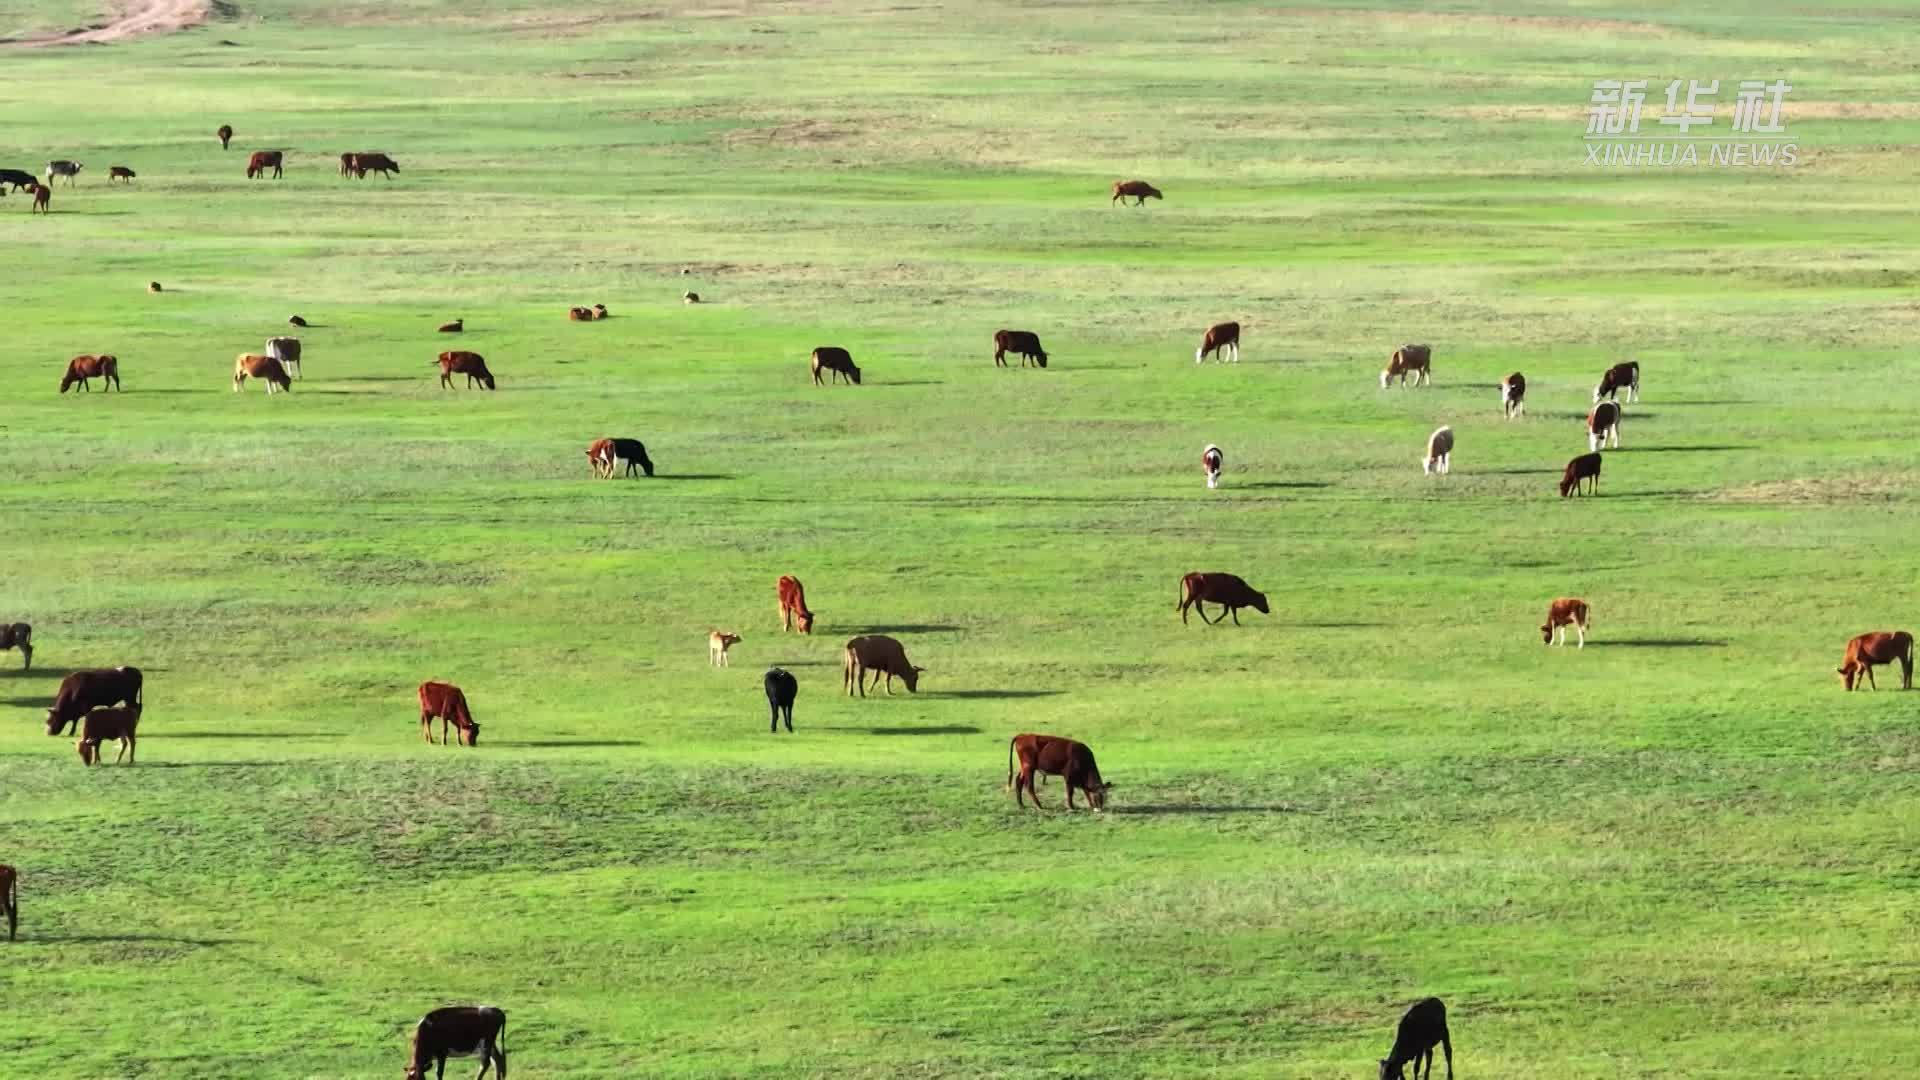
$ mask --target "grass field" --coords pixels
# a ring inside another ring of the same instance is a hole
[[[447,1001],[504,1006],[515,1076],[1370,1077],[1409,1001],[1448,1001],[1459,1077],[1875,1076],[1918,1065],[1920,696],[1841,693],[1833,671],[1851,634],[1915,626],[1920,497],[1916,5],[1830,12],[1771,2],[1722,17],[1647,3],[1448,4],[1448,11],[1230,4],[663,3],[615,10],[435,2],[244,5],[198,30],[111,46],[0,52],[0,168],[86,162],[43,219],[6,197],[0,371],[1,616],[35,625],[36,667],[0,653],[0,860],[21,868],[22,937],[0,948],[0,1074],[10,1077],[398,1076],[413,1021]],[[1801,164],[1776,170],[1583,169],[1581,137],[1595,79],[1712,80],[1781,78]],[[119,663],[148,673],[138,767],[88,769],[39,722],[62,673]],[[1025,730],[1082,738],[1116,787],[1107,815],[1020,812],[1002,790],[1007,737]],[[1645,372],[1596,500],[1554,496],[1600,370],[1631,356]],[[839,697],[839,647],[857,632],[893,633],[928,671],[917,696]],[[1184,627],[1173,610],[1182,572],[1219,569],[1268,591],[1272,616]],[[305,315],[306,377],[289,396],[228,392],[231,361]],[[475,750],[420,745],[412,688],[428,677],[462,684],[487,732]],[[460,315],[500,381],[497,394],[438,389],[434,325]],[[658,479],[595,482],[581,452],[602,434],[645,439]],[[1589,649],[1543,649],[1535,626],[1554,595],[1593,603]],[[760,672],[777,662],[801,678],[795,736],[767,735]],[[1401,341],[1434,344],[1432,389],[1380,391],[1377,371]],[[117,354],[126,393],[55,393],[67,357]],[[1039,331],[1050,370],[995,370],[989,338],[1001,326]],[[820,622],[810,638],[778,634],[774,579],[801,577]],[[84,24],[88,5],[0,3],[0,32]],[[821,343],[850,348],[866,385],[813,388],[806,354]],[[1200,331],[1230,317],[1246,324],[1244,363],[1193,365]],[[339,179],[333,158],[352,148],[393,154],[399,178]],[[1459,435],[1450,478],[1420,475],[1425,436],[1443,422]],[[1494,386],[1513,369],[1530,378],[1529,418],[1503,423]],[[1138,175],[1168,193],[1140,210],[1109,207],[1108,184]],[[246,150],[286,148],[285,180],[246,182]],[[730,671],[705,664],[709,628],[742,632]],[[1229,456],[1223,489],[1205,491],[1196,458],[1213,441]],[[564,309],[598,301],[614,318],[571,325]]]

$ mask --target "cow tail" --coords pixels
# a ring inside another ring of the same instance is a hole
[[[1006,787],[1009,791],[1013,786],[1014,774],[1014,767],[1015,739],[1009,739],[1009,757],[1008,771]]]

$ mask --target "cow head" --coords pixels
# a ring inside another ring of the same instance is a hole
[[[1551,644],[1552,638],[1552,625],[1550,622],[1546,624],[1542,624],[1539,628],[1543,636],[1543,644]]]
[[[1388,387],[1391,374],[1391,368],[1382,370],[1380,377],[1380,385],[1383,389]]]
[[[48,735],[57,736],[66,723],[59,716],[55,709],[49,708],[47,712],[46,725]]]
[[[860,368],[850,365],[848,374],[854,384],[857,385],[861,384],[861,375]]]
[[[816,613],[810,611],[802,610],[799,614],[798,621],[799,627],[802,633],[810,634],[812,630]]]
[[[1578,480],[1573,470],[1569,468],[1559,484],[1559,493],[1562,498],[1570,497],[1574,489],[1578,485]]]
[[[1256,591],[1252,591],[1251,596],[1251,606],[1263,614],[1270,614],[1268,603],[1264,593]]]
[[[468,726],[459,730],[459,743],[467,746],[477,746],[480,735],[480,725],[476,722],[471,722]]]
[[[1035,354],[1036,362],[1041,369],[1046,369],[1048,362],[1048,355],[1043,351]]]
[[[917,692],[917,683],[920,675],[925,672],[924,668],[910,665],[906,671],[900,675],[909,692]]]
[[[1380,1059],[1379,1064],[1379,1071],[1378,1076],[1379,1080],[1404,1080],[1404,1066],[1392,1063],[1389,1059]]]
[[[1085,789],[1090,806],[1096,812],[1103,811],[1107,793],[1117,786],[1095,779],[1093,786]]]

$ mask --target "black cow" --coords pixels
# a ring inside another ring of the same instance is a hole
[[[476,1080],[487,1072],[489,1065],[494,1067],[497,1080],[506,1080],[507,1064],[504,1042],[505,1012],[499,1008],[488,1006],[449,1006],[433,1010],[419,1021],[413,1034],[405,1080],[425,1080],[429,1064],[435,1064],[437,1080],[444,1080],[445,1061],[449,1056],[462,1057],[477,1055],[483,1060]]]
[[[0,185],[10,185],[15,192],[26,190],[38,184],[38,178],[32,173],[14,169],[0,169]]]
[[[30,670],[33,651],[31,640],[31,625],[26,623],[15,623],[11,624],[0,624],[0,651],[16,648],[20,650],[23,656],[23,670]]]
[[[1437,1043],[1444,1048],[1448,1079],[1452,1078],[1450,1038],[1446,1022],[1446,1006],[1437,998],[1429,997],[1411,1007],[1399,1023],[1395,1041],[1388,1057],[1379,1061],[1379,1080],[1404,1080],[1404,1065],[1413,1063],[1415,1080],[1421,1079],[1420,1061],[1424,1058],[1426,1066],[1426,1077],[1431,1078],[1433,1047]]]
[[[797,679],[787,671],[778,667],[767,670],[764,679],[764,687],[771,711],[770,732],[777,733],[780,719],[784,711],[787,732],[792,733],[792,709],[798,691]]]
[[[1004,357],[1009,352],[1022,356],[1022,367],[1027,366],[1029,359],[1043,369],[1047,367],[1048,356],[1042,347],[1037,335],[1029,331],[1004,329],[996,332],[994,336],[995,353],[994,358],[997,366],[1007,366]]]
[[[138,668],[124,667],[78,671],[67,674],[59,687],[54,705],[47,712],[47,735],[57,736],[74,727],[87,712],[94,708],[124,704],[134,706],[141,704],[143,677]]]

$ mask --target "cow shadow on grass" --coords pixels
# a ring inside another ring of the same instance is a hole
[[[1294,629],[1371,629],[1384,628],[1391,625],[1383,622],[1343,621],[1304,621],[1306,622],[1282,623],[1283,628]]]
[[[834,660],[808,660],[801,661],[770,662],[768,666],[786,669],[797,667],[842,667],[842,661]]]
[[[1726,640],[1695,638],[1644,638],[1640,639],[1608,640],[1596,640],[1585,643],[1590,647],[1611,648],[1677,648],[1724,647],[1728,645]]]
[[[1474,471],[1482,475],[1563,475],[1565,469],[1561,468],[1541,467],[1543,468],[1482,469]]]
[[[890,381],[873,385],[885,387],[901,387],[924,386],[944,385],[944,380],[909,380],[905,381]]]
[[[230,938],[194,938],[155,934],[58,934],[40,935],[36,934],[20,940],[16,944],[24,945],[36,943],[57,944],[89,943],[156,944],[169,944],[199,947],[212,947],[233,944],[251,943],[246,939]]]
[[[1756,450],[1760,448],[1752,445],[1693,445],[1691,446],[1639,446],[1631,448],[1623,448],[1620,452],[1636,456],[1649,453],[1724,452]]]
[[[713,480],[730,481],[738,478],[735,474],[706,473],[667,474],[662,473],[650,479],[671,480]]]
[[[844,631],[857,636],[879,634],[916,634],[958,632],[963,628],[954,625],[940,624],[898,624],[869,626],[851,629]]]
[[[1297,807],[1286,805],[1254,805],[1150,804],[1133,806],[1115,805],[1107,808],[1108,812],[1120,815],[1158,816],[1163,815],[1215,815],[1301,813]]]
[[[143,769],[159,768],[163,769],[174,768],[282,768],[289,767],[295,763],[286,761],[255,761],[195,761],[173,762],[152,762],[142,761],[132,766],[119,766],[124,768]]]
[[[43,667],[39,669],[23,670],[16,668],[6,670],[0,673],[0,680],[8,679],[29,680],[55,680],[64,679],[73,669]]]
[[[182,739],[249,739],[272,740],[337,740],[347,737],[339,733],[271,732],[223,732],[201,731],[176,731],[166,730],[153,733],[142,738],[165,740]]]
[[[1226,486],[1248,489],[1322,489],[1332,486],[1329,482],[1306,481],[1266,481],[1262,482],[1234,484],[1230,482]]]
[[[538,740],[516,741],[507,740],[489,741],[488,745],[530,748],[603,748],[644,746],[649,744],[642,740],[605,739],[601,740]]]
[[[963,700],[986,699],[1027,699],[1062,695],[1066,691],[1058,690],[1018,690],[996,689],[973,689],[975,690],[930,691],[920,696],[932,698],[946,698]]]
[[[984,730],[976,726],[950,725],[914,727],[904,726],[880,727],[800,725],[804,729],[838,732],[853,732],[877,736],[924,736],[980,734]]]

